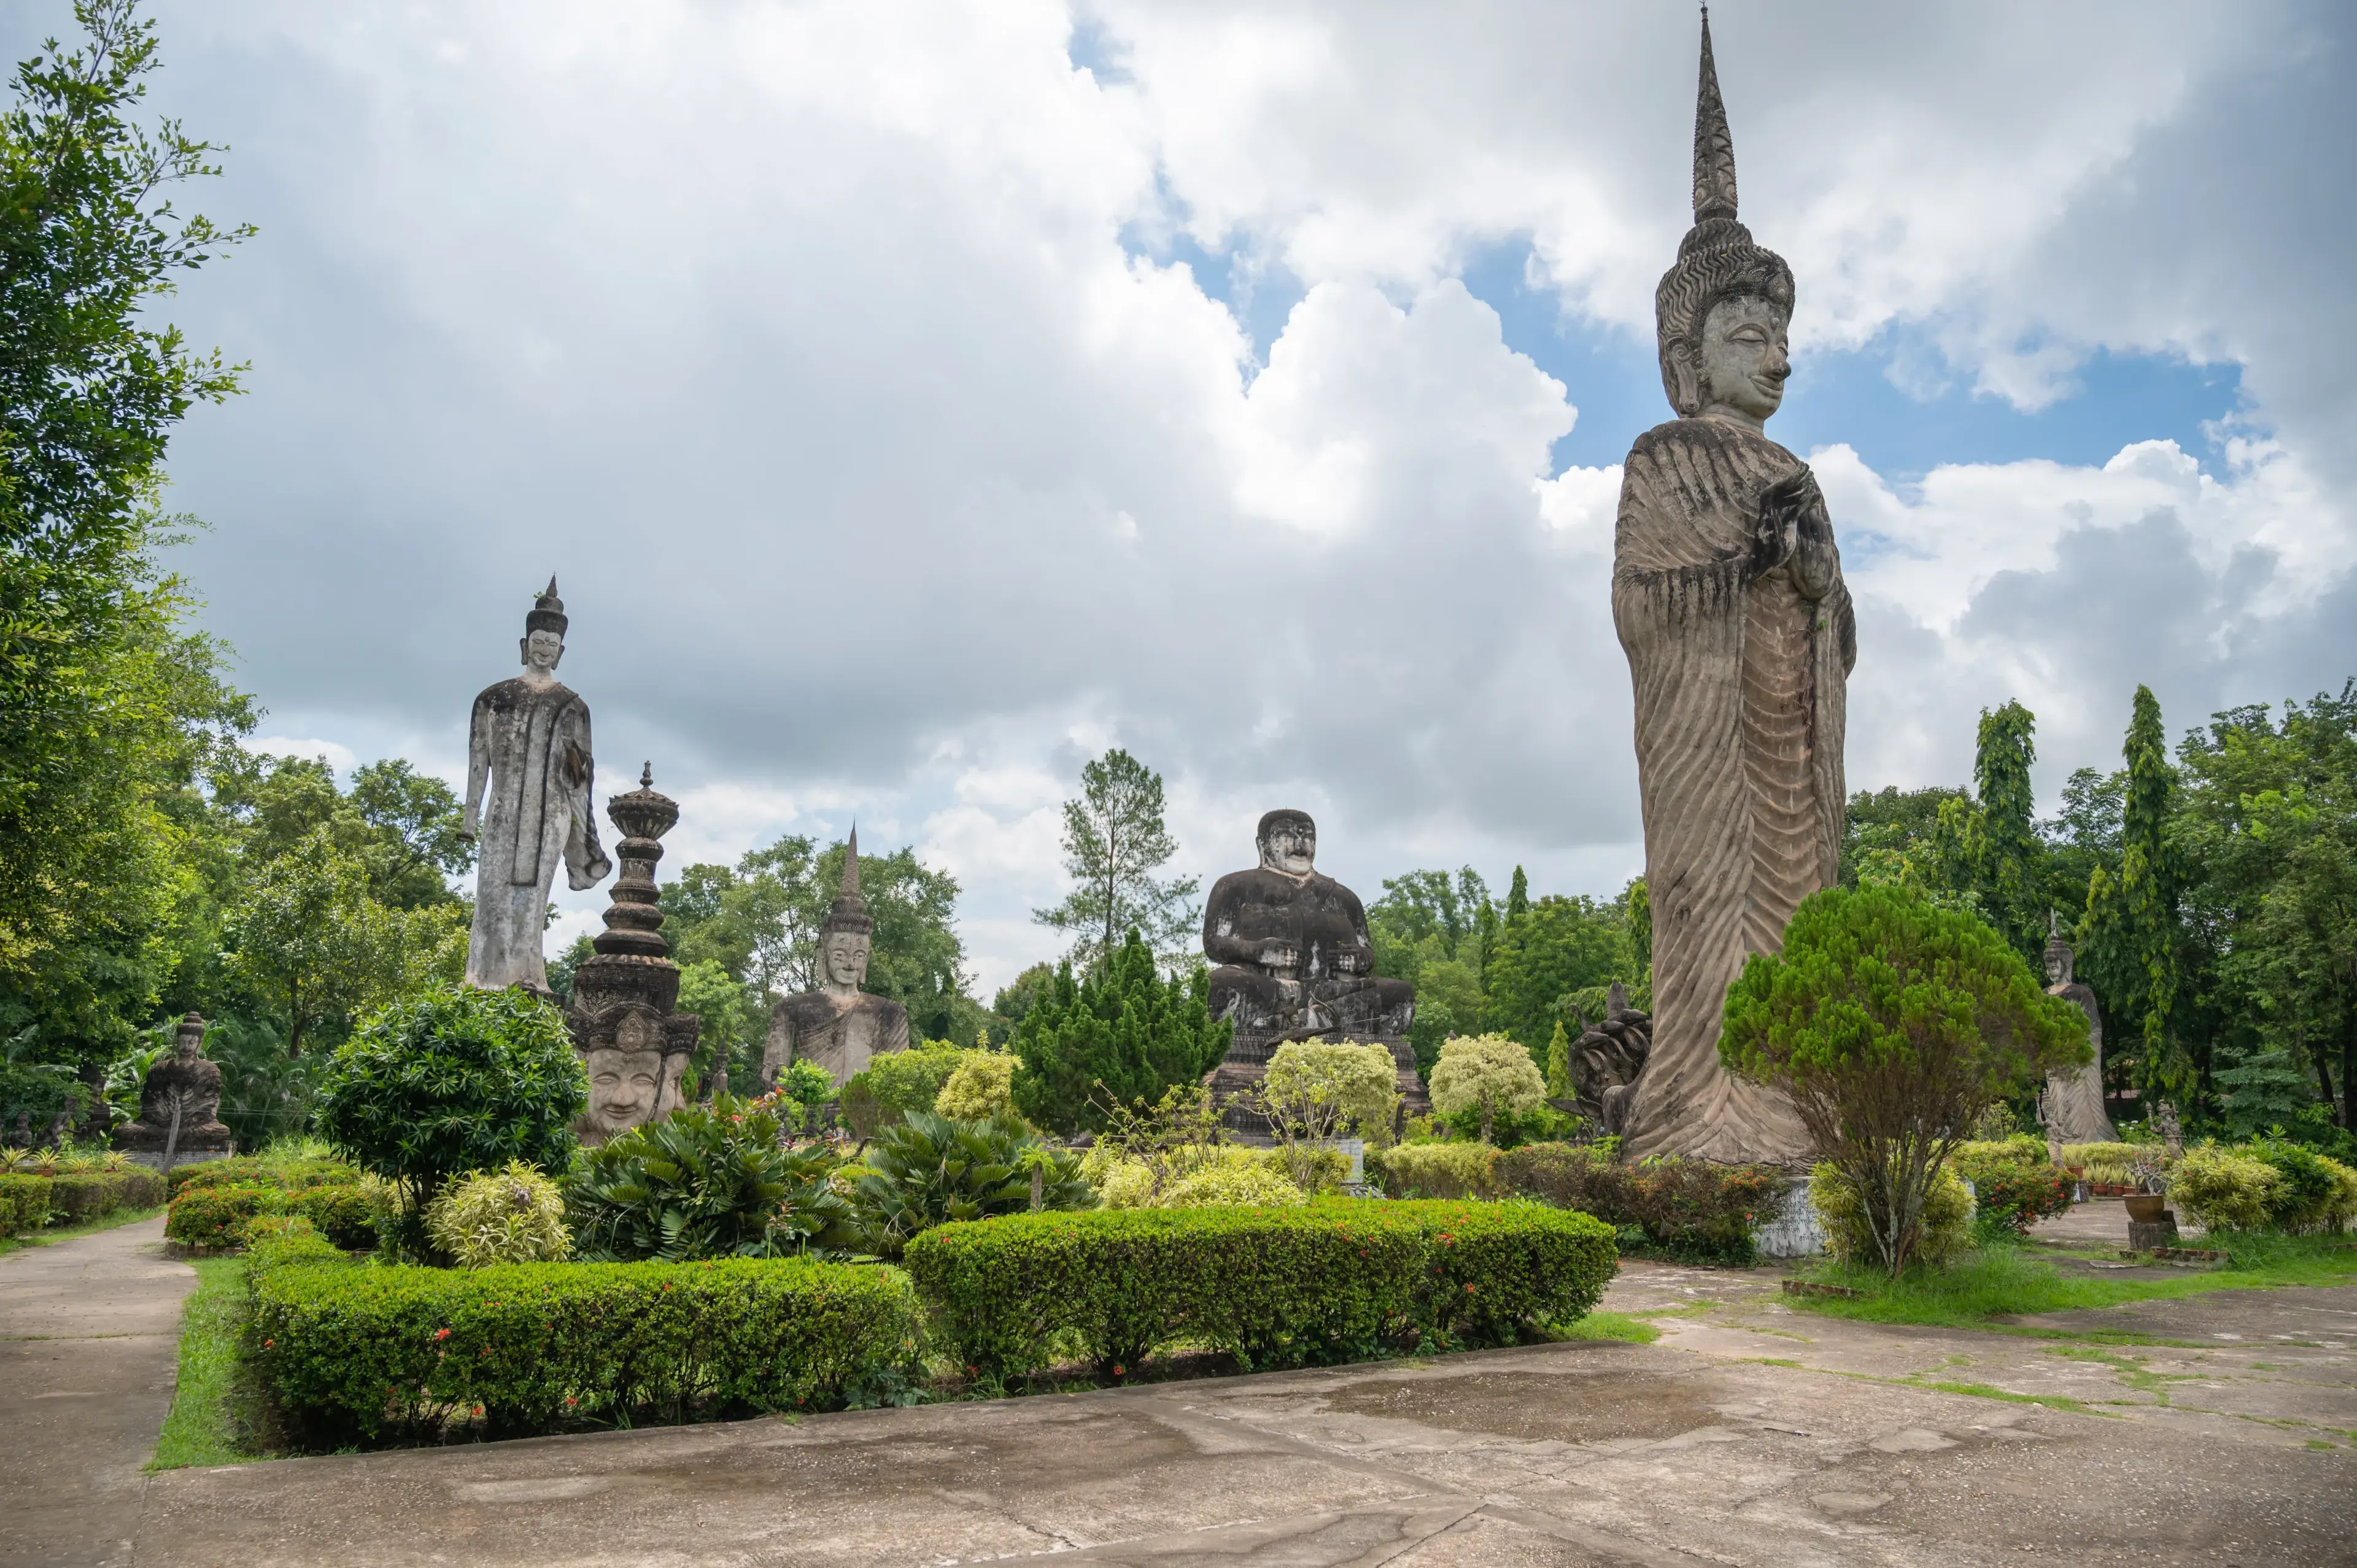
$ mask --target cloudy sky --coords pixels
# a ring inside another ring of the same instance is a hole
[[[173,502],[210,524],[178,558],[268,714],[263,737],[343,762],[398,754],[457,779],[472,693],[509,673],[529,596],[554,570],[574,621],[563,677],[592,704],[603,780],[619,789],[645,758],[684,809],[672,860],[727,859],[785,831],[907,843],[955,874],[981,994],[1055,946],[1027,913],[1060,894],[1056,811],[1087,757],[1119,743],[1166,774],[1185,872],[1246,865],[1257,813],[1283,802],[1318,814],[1324,867],[1364,890],[1414,865],[1529,866],[1535,889],[1609,893],[1641,865],[1627,671],[1609,621],[1611,512],[1628,443],[1667,413],[1653,360],[1650,293],[1686,224],[1696,23],[1682,4],[985,5],[164,0],[156,106],[231,149],[197,204],[261,233],[171,302],[189,335],[251,363],[247,395],[193,415],[172,449]],[[2357,290],[2351,289],[2357,19],[2333,3],[1879,5],[1723,0],[1712,17],[1749,224],[1799,275],[1792,387],[1770,433],[1813,462],[1828,494],[1861,624],[1846,759],[1853,788],[1962,781],[1979,709],[2018,696],[2039,714],[2042,801],[2081,764],[2114,765],[2134,685],[2153,684],[2174,731],[2228,703],[2307,695],[2357,673]],[[16,58],[70,20],[62,0],[16,0],[0,27]],[[567,893],[560,943],[605,902]]]

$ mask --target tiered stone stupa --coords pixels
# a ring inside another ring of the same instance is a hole
[[[621,868],[605,919],[607,929],[592,943],[597,951],[576,969],[567,1024],[589,1077],[589,1105],[575,1129],[583,1141],[593,1145],[671,1112],[681,1101],[681,1079],[700,1035],[700,1018],[675,1013],[681,972],[668,955],[653,870],[662,854],[659,840],[678,820],[677,803],[652,789],[650,763],[637,790],[610,799],[608,814],[623,836],[616,847]]]

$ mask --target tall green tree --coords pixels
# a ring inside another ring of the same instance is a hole
[[[2042,874],[2045,845],[2038,832],[2030,769],[2035,758],[2035,717],[2019,701],[2009,701],[1996,710],[1982,712],[1976,741],[1975,783],[1979,807],[1973,868],[1986,918],[2028,959],[2037,958],[2048,932]]]
[[[1153,875],[1178,850],[1165,825],[1164,787],[1160,776],[1118,747],[1082,768],[1082,794],[1063,805],[1065,872],[1077,885],[1061,905],[1034,912],[1035,920],[1074,937],[1071,958],[1085,967],[1113,953],[1122,932],[1135,926],[1167,962],[1179,962],[1193,949],[1201,910],[1192,901],[1200,883],[1196,877],[1161,880]]]
[[[2187,1101],[2200,1090],[2200,1065],[2176,1028],[2181,967],[2178,863],[2169,833],[2178,779],[2169,757],[2159,705],[2147,686],[2138,686],[2123,750],[2127,774],[2123,797],[2120,871],[2115,878],[2099,868],[2091,879],[2088,905],[2079,930],[2093,985],[2108,1014],[2124,1023],[2134,1057],[2133,1074],[2144,1095]]]
[[[1416,1013],[1408,1036],[1421,1073],[1428,1075],[1448,1036],[1480,1033],[1482,1016],[1485,921],[1494,927],[1495,906],[1484,879],[1468,865],[1453,874],[1441,870],[1417,870],[1383,882],[1383,895],[1366,908],[1376,974],[1409,981],[1416,989]]]
[[[1491,964],[1486,1018],[1490,1030],[1511,1036],[1531,1050],[1544,1070],[1544,1053],[1557,1024],[1574,1025],[1572,1011],[1586,1000],[1587,1012],[1600,1015],[1602,992],[1614,981],[1635,981],[1637,967],[1623,906],[1587,897],[1548,895],[1528,905],[1522,916],[1501,924],[1498,950]]]
[[[1012,1047],[1019,1059],[1011,1088],[1016,1106],[1036,1124],[1057,1132],[1102,1131],[1106,1104],[1155,1103],[1169,1087],[1195,1082],[1220,1062],[1228,1048],[1233,1026],[1208,1015],[1206,974],[1200,971],[1166,981],[1141,934],[1133,929],[1107,961],[1076,978],[1069,960],[1060,966],[1052,986],[1036,1001],[1016,1029]]]
[[[307,1035],[335,1026],[401,988],[404,940],[398,919],[369,896],[366,869],[358,858],[339,849],[323,828],[262,868],[245,892],[229,923],[227,968],[283,1026],[287,1056],[301,1058]]]
[[[18,66],[0,124],[0,1015],[42,1033],[42,1050],[66,1061],[124,1046],[169,971],[170,935],[189,881],[169,805],[207,732],[251,724],[251,713],[220,679],[218,649],[179,630],[188,602],[178,583],[158,572],[154,553],[174,528],[155,505],[167,436],[194,402],[221,400],[236,389],[235,371],[215,353],[195,352],[157,313],[177,275],[199,267],[247,233],[174,212],[169,194],[181,181],[213,173],[209,147],[169,122],[135,123],[157,42],[129,0],[84,0],[74,10],[82,34],[69,48],[52,40]]]

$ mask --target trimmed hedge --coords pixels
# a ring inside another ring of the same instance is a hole
[[[334,1245],[352,1251],[372,1247],[377,1240],[372,1208],[362,1188],[356,1186],[317,1187],[290,1190],[257,1185],[190,1187],[171,1202],[167,1227],[167,1239],[188,1247],[221,1250],[244,1244],[247,1222],[261,1215],[300,1214]]]
[[[289,1420],[312,1446],[440,1427],[453,1419],[479,1418],[491,1435],[522,1435],[588,1422],[626,1423],[651,1406],[676,1420],[692,1402],[705,1415],[836,1408],[914,1353],[918,1323],[916,1297],[899,1271],[791,1260],[720,1260],[689,1262],[500,1264],[472,1271],[330,1262],[312,1237],[266,1239],[251,1273],[253,1352]]]
[[[167,1178],[171,1197],[191,1188],[253,1186],[294,1189],[322,1186],[350,1186],[358,1182],[361,1173],[352,1165],[332,1159],[286,1160],[248,1155],[173,1166]]]
[[[51,1194],[55,1178],[16,1174],[0,1175],[0,1236],[8,1236],[38,1229],[45,1223],[51,1206]]]
[[[1336,1363],[1377,1356],[1387,1339],[1437,1350],[1514,1341],[1527,1324],[1577,1319],[1593,1307],[1616,1267],[1611,1230],[1591,1218],[1527,1203],[1372,1202],[1338,1199],[1284,1208],[1131,1209],[1028,1214],[937,1227],[910,1240],[905,1260],[936,1328],[976,1377],[1006,1379],[1042,1365],[1056,1336],[1075,1334],[1104,1370],[1119,1380],[1148,1355],[1181,1340],[1232,1353],[1248,1366]]]
[[[117,1209],[154,1207],[165,1202],[166,1184],[161,1175],[143,1166],[113,1171],[54,1176],[50,1206],[64,1214],[69,1223],[95,1219]]]
[[[1618,1230],[1632,1229],[1641,1233],[1645,1244],[1677,1258],[1748,1264],[1756,1255],[1751,1233],[1758,1219],[1775,1212],[1786,1179],[1782,1172],[1766,1165],[1727,1165],[1668,1155],[1625,1165],[1585,1148],[1561,1144],[1530,1144],[1498,1156],[1499,1181],[1514,1190],[1553,1204],[1591,1214]]]

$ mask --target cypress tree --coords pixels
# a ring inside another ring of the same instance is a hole
[[[2034,715],[2018,701],[2009,701],[1994,712],[1983,710],[1977,736],[1975,780],[1980,811],[1975,873],[1986,917],[2027,959],[2039,958],[2046,932],[2038,897],[2038,867],[2044,848],[2034,825],[2035,801],[2029,769],[2035,759]]]
[[[1139,932],[1134,928],[1110,958],[1076,983],[1068,960],[1016,1029],[1013,1048],[1020,1060],[1011,1085],[1015,1104],[1036,1124],[1060,1133],[1102,1128],[1103,1101],[1152,1102],[1172,1085],[1194,1081],[1216,1065],[1227,1049],[1233,1026],[1210,1018],[1204,972],[1165,981]]]
[[[2115,878],[2098,866],[2091,880],[2086,914],[2080,929],[2081,940],[2091,950],[2100,998],[2141,1045],[2135,1077],[2146,1096],[2184,1096],[2195,1087],[2195,1066],[2170,1026],[2180,989],[2177,950],[2179,887],[2166,832],[2176,787],[2158,703],[2147,687],[2138,686],[2123,752],[2127,765],[2119,874]]]

